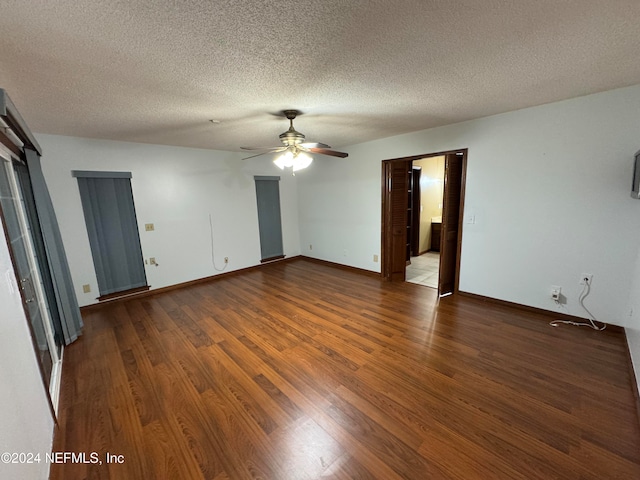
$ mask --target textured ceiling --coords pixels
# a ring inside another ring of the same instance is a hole
[[[241,145],[278,145],[278,134],[287,129],[287,121],[272,114],[286,108],[297,108],[306,113],[294,125],[310,139],[337,147],[640,83],[640,1],[636,0],[232,0],[89,0],[2,0],[0,10],[0,88],[5,88],[34,132],[238,151]]]

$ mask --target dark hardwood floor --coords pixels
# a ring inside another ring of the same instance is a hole
[[[99,479],[397,479],[640,479],[640,433],[623,334],[619,331],[597,332],[583,328],[547,326],[552,317],[463,297],[448,297],[437,301],[434,289],[406,283],[390,284],[370,276],[305,260],[276,263],[209,283],[117,303],[85,313],[85,334],[65,351],[59,430],[54,443],[54,451],[96,452],[103,464],[52,464],[52,480]],[[124,463],[106,463],[106,452],[124,459]]]

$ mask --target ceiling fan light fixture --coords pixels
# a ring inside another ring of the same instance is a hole
[[[292,168],[293,172],[307,168],[312,163],[313,159],[310,155],[303,151],[296,149],[287,149],[283,154],[279,156],[274,160],[274,164],[283,170],[286,168]]]
[[[292,166],[293,172],[306,168],[312,163],[313,159],[311,156],[304,152],[299,152],[297,156],[294,157],[293,165]]]
[[[279,156],[274,160],[274,164],[280,168],[280,169],[284,170],[284,168],[293,167],[294,155],[288,148],[283,154]]]

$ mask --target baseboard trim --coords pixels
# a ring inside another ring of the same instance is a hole
[[[127,300],[160,294],[170,291],[204,283],[212,282],[250,271],[262,268],[266,266],[282,262],[289,262],[300,258],[300,256],[294,256],[292,257],[284,258],[271,261],[240,269],[209,276],[155,289],[151,289],[134,293],[128,295],[102,301],[98,303],[87,305],[80,308],[81,313],[83,313],[99,309],[107,305]]]
[[[329,266],[370,276],[381,278],[381,273],[376,272],[357,267],[355,267],[317,258],[301,255],[295,258],[300,260],[304,260]]]
[[[459,291],[455,294],[462,296],[472,298],[484,302],[496,304],[543,315],[556,319],[577,322],[585,322],[585,318],[575,316],[559,312],[556,312],[536,307],[529,306],[494,298],[480,295],[468,292]],[[616,325],[607,324],[607,330],[619,333],[625,333],[624,328]],[[625,335],[625,342],[626,340],[626,333]]]

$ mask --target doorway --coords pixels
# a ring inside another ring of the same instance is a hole
[[[438,289],[440,253],[440,237],[442,221],[443,197],[444,193],[445,155],[412,161],[412,168],[412,185],[410,191],[413,201],[411,229],[410,228],[411,244],[411,256],[406,268],[406,281]]]
[[[436,234],[435,243],[439,243],[438,278],[438,292],[441,297],[458,291],[464,202],[464,191],[466,168],[467,149],[434,153],[388,160],[383,161],[382,170],[382,276],[387,281],[406,281],[406,270],[411,258],[412,244],[415,244],[415,233],[411,225],[416,221],[415,202],[413,197],[414,181],[414,163],[435,157],[444,157],[444,173],[442,183],[443,199],[440,231]],[[420,178],[424,175],[421,168]]]

